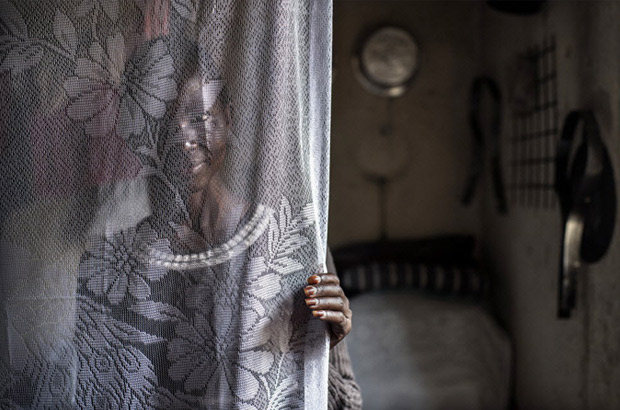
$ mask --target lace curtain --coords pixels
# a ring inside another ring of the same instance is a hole
[[[302,289],[308,276],[324,269],[326,242],[331,50],[331,2],[326,0],[204,0],[0,0],[0,371],[0,409],[175,409],[317,409],[326,407],[328,343],[324,323],[312,318],[304,303]]]

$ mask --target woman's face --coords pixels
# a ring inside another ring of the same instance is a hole
[[[215,88],[208,83],[187,91],[182,99],[178,115],[178,123],[180,127],[180,143],[189,163],[189,167],[186,171],[191,180],[190,184],[193,192],[205,189],[209,181],[222,166],[226,152],[226,146],[230,125],[228,107],[224,106],[218,95],[220,91],[219,87]]]

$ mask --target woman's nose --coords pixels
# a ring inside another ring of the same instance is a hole
[[[185,123],[181,123],[181,135],[183,145],[183,149],[187,151],[192,151],[198,148],[199,143],[198,142],[198,136],[196,132],[192,127]]]
[[[193,139],[189,140],[185,140],[184,144],[183,145],[185,150],[188,151],[193,151],[198,148],[198,142]]]

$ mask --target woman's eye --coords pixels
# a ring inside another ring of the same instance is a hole
[[[194,124],[196,124],[204,122],[208,120],[209,118],[210,117],[206,114],[202,114],[194,117],[191,122]]]
[[[191,124],[196,125],[204,124],[207,128],[212,129],[216,129],[222,126],[222,122],[215,116],[214,116],[207,113],[193,116],[190,122]]]

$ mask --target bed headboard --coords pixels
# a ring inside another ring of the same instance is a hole
[[[488,293],[489,283],[488,279],[480,270],[474,256],[475,240],[472,236],[462,235],[451,235],[408,240],[372,242],[359,243],[333,249],[334,262],[341,280],[341,284],[346,293],[350,296],[369,291],[388,289],[413,289],[440,295],[454,295],[478,298],[482,297]]]

